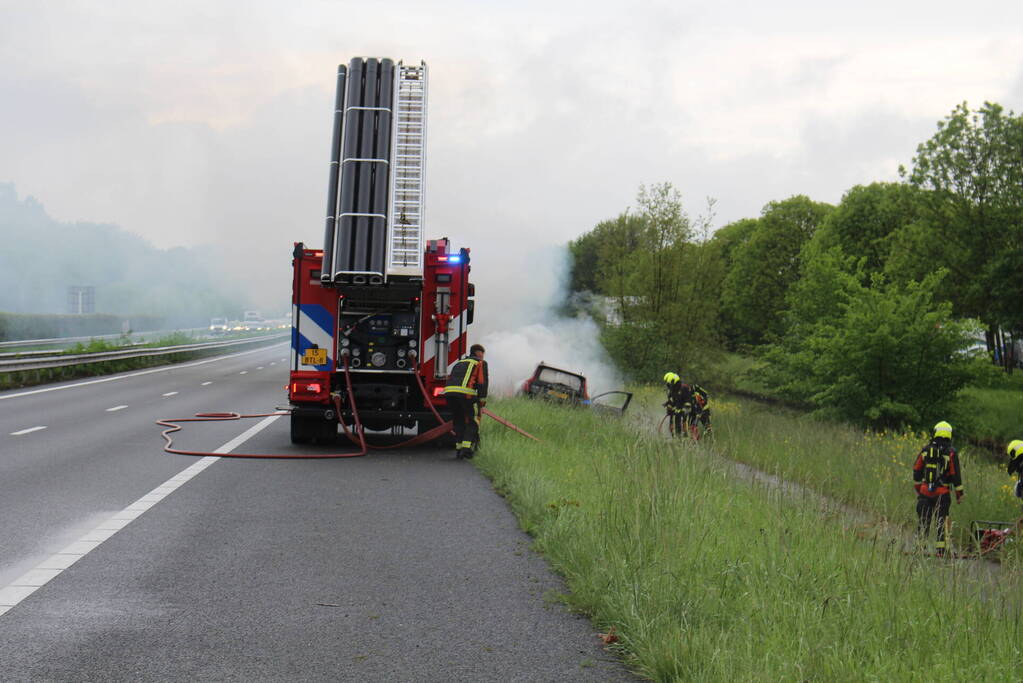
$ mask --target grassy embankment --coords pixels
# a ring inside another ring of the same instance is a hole
[[[13,372],[0,372],[0,390],[31,386],[86,377],[99,376],[181,362],[225,352],[221,350],[209,350],[91,363],[70,366]],[[128,336],[114,341],[100,340],[92,340],[87,343],[79,343],[59,353],[70,355],[114,351],[134,345],[134,341]],[[183,333],[176,333],[139,345],[135,348],[155,348],[194,343],[201,341]],[[244,338],[253,334],[225,336],[225,339]]]
[[[961,440],[965,438],[991,449],[1000,457],[1004,447],[1010,440],[1023,437],[1023,370],[1009,376],[996,367],[978,362],[977,375],[973,383],[961,390],[947,419],[953,424]],[[727,353],[703,381],[721,391],[785,404],[788,402],[750,374],[759,362],[755,358],[735,353]],[[811,406],[794,406],[809,409]]]
[[[925,675],[930,679],[998,679],[1015,666],[1020,654],[1021,615],[1016,598],[1005,603],[991,596],[1018,595],[1021,579],[1011,566],[999,574],[995,588],[976,579],[966,562],[947,562],[903,553],[900,540],[882,534],[867,538],[838,513],[822,518],[818,502],[740,480],[731,466],[700,448],[671,443],[651,432],[583,410],[557,410],[540,403],[512,400],[496,402],[492,409],[545,439],[538,445],[488,422],[484,452],[475,461],[508,499],[538,547],[568,580],[567,603],[591,615],[602,630],[615,626],[624,659],[641,674],[659,680],[902,680]],[[771,432],[721,402],[717,419],[717,443],[734,455],[743,450],[779,455],[798,447],[824,461],[829,438],[799,422],[767,420],[777,425]],[[910,519],[908,485],[902,483],[896,511]],[[822,480],[839,482],[833,472]]]
[[[742,399],[712,398],[714,433],[709,443],[720,454],[786,480],[798,483],[826,496],[881,519],[910,528],[915,522],[911,469],[917,453],[927,440],[924,434],[867,432],[844,424],[818,420],[805,413]],[[961,504],[952,505],[953,532],[961,548],[969,547],[969,524],[971,520],[1016,520],[1021,514],[1019,502],[1012,494],[1013,479],[981,449],[961,445],[959,451],[963,470],[965,495]],[[654,411],[662,398],[655,388],[638,391],[637,405]]]

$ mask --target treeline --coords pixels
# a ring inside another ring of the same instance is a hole
[[[712,212],[694,220],[683,210],[680,193],[668,183],[640,190],[636,208],[602,223],[569,245],[573,258],[571,290],[597,294],[590,305],[604,323],[604,344],[621,368],[639,380],[657,380],[667,367],[702,372],[721,348],[758,356],[763,361],[760,376],[781,397],[815,406],[822,412],[874,426],[924,425],[942,415],[978,367],[966,350],[978,337],[1008,370],[1016,363],[1013,340],[1023,335],[1023,118],[991,102],[972,112],[964,102],[939,123],[933,137],[919,145],[909,168],[900,168],[901,182],[880,182],[851,188],[836,207],[801,195],[767,203],[759,217],[736,221],[708,235]]]
[[[208,248],[186,248],[158,249],[142,238],[114,225],[90,223],[61,223],[50,217],[39,202],[30,197],[20,200],[13,185],[0,183],[0,297],[0,311],[25,314],[58,314],[67,312],[68,286],[95,286],[95,312],[140,318],[144,316],[161,317],[166,325],[190,327],[208,323],[211,316],[237,317],[249,304],[243,290],[219,274],[223,271],[222,257]]]

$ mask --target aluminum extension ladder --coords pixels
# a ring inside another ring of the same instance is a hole
[[[398,62],[395,82],[391,163],[391,204],[389,214],[390,226],[387,259],[387,275],[423,276],[423,261],[424,243],[423,230],[426,115],[427,81],[427,69],[425,61],[413,66]]]

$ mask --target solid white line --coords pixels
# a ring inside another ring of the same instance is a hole
[[[18,436],[28,434],[37,431],[43,430],[47,428],[46,426],[36,426],[34,427],[25,429],[17,431],[10,433],[11,436]]]
[[[106,409],[106,412],[115,412],[124,409],[128,407],[127,405],[119,405]]]
[[[221,458],[214,456],[205,456],[119,512],[115,513],[77,540],[43,561],[9,584],[0,588],[0,615],[4,614],[26,598],[129,524],[150,508]],[[281,415],[272,415],[264,419],[214,451],[218,454],[227,454],[277,420]]]
[[[164,397],[170,397],[178,394],[178,392],[176,391],[171,391],[173,392],[168,392],[161,395]]]
[[[201,384],[201,386],[207,386],[213,383],[210,381],[206,381]]]
[[[279,345],[271,346],[217,357],[191,363],[172,365],[146,370],[128,374],[118,375],[66,385],[26,391],[12,394],[0,395],[0,400],[15,398],[90,385],[98,384],[178,369],[193,367],[260,352]],[[285,344],[289,342],[281,342]]]

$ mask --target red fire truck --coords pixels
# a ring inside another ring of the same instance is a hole
[[[324,249],[310,249],[297,242],[293,254],[293,325],[289,390],[292,441],[328,443],[337,439],[339,423],[378,431],[417,427],[421,435],[450,418],[442,392],[451,365],[468,352],[467,328],[473,322],[474,288],[469,281],[469,249],[454,250],[447,238],[425,241],[423,230],[427,71],[425,63],[408,65],[387,59],[357,59],[339,67],[328,194]]]

